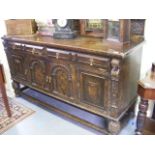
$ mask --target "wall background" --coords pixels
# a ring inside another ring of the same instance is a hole
[[[14,92],[12,87],[11,80],[10,72],[7,60],[3,47],[2,40],[0,40],[0,61],[3,65],[5,72],[6,82],[7,80],[6,86],[7,92],[9,96],[14,96]],[[6,30],[4,20],[0,20],[0,37],[1,37],[6,34]]]

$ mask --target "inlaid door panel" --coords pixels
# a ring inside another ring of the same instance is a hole
[[[50,88],[51,92],[61,97],[66,97],[71,99],[73,96],[73,87],[72,74],[70,66],[67,63],[66,65],[62,64],[53,64],[51,71],[50,77],[51,79],[51,83]]]
[[[11,69],[11,73],[14,78],[18,78],[21,79],[26,80],[26,69],[25,64],[26,60],[26,56],[22,55],[18,55],[16,54],[10,53],[8,58],[9,60],[9,64]]]
[[[83,72],[81,72],[80,75],[80,89],[79,93],[80,101],[84,103],[98,107],[100,107],[104,108],[104,79],[95,75]]]
[[[30,77],[29,76],[32,85],[39,88],[45,88],[46,82],[46,65],[44,61],[40,59],[41,60],[37,59],[34,59],[33,61],[32,59],[29,65],[30,70],[29,71],[29,75]]]

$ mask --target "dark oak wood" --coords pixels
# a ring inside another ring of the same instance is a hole
[[[136,134],[143,134],[143,132],[145,124],[146,118],[148,107],[148,101],[151,100],[155,100],[155,64],[153,63],[152,67],[151,72],[149,72],[147,76],[143,79],[138,82],[138,94],[141,98],[141,102],[140,102],[138,115],[137,120],[137,125]],[[152,127],[155,125],[151,125]]]
[[[4,106],[6,110],[8,117],[11,117],[11,112],[8,100],[5,87],[5,81],[3,67],[0,63],[0,92],[2,96],[2,101],[3,99]]]
[[[138,44],[131,43],[129,47],[119,50],[110,47],[103,43],[103,39],[97,38],[79,37],[74,39],[68,40],[63,39],[63,40],[54,39],[49,37],[43,37],[35,35],[33,36],[4,36],[3,39],[4,47],[8,60],[13,81],[14,90],[17,95],[20,95],[22,91],[21,84],[30,88],[32,88],[50,96],[64,101],[71,105],[103,117],[107,120],[107,125],[106,130],[113,134],[117,134],[120,130],[122,128],[121,121],[125,116],[127,112],[135,103],[137,95],[136,90],[136,83],[139,78],[140,67],[142,46]]]

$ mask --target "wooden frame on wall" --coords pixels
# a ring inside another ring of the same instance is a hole
[[[80,22],[80,33],[82,36],[86,36],[95,37],[104,38],[106,30],[106,20],[102,19],[98,19],[96,20],[101,20],[102,24],[103,24],[101,28],[88,28],[88,20],[90,19],[81,19]],[[91,18],[90,20],[92,20]]]

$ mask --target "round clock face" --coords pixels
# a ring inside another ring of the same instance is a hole
[[[58,19],[57,22],[58,26],[63,27],[65,27],[67,24],[67,19]]]

